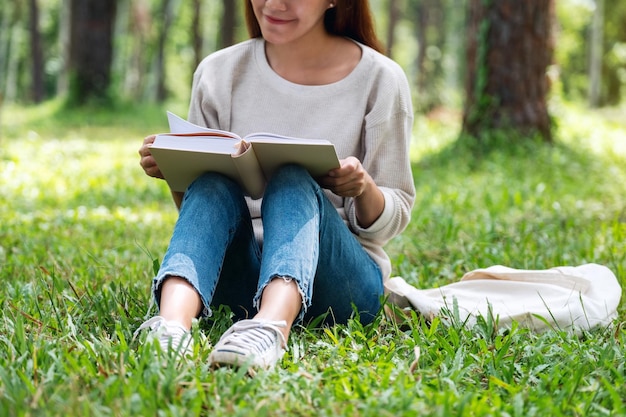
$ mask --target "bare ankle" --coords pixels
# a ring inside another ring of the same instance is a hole
[[[160,315],[168,321],[172,321],[180,323],[187,329],[191,329],[192,320],[200,315],[202,307],[202,302],[200,296],[192,285],[184,279],[179,277],[168,277],[163,283],[161,287],[160,310]]]

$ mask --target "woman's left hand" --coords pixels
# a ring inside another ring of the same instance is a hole
[[[329,171],[328,175],[318,179],[321,186],[328,189],[337,195],[344,197],[357,197],[363,194],[369,184],[374,182],[357,158],[353,156],[340,160],[341,167]]]
[[[383,194],[373,179],[365,169],[357,158],[353,157],[340,160],[340,167],[329,172],[328,175],[318,179],[319,184],[323,187],[342,197],[354,197],[356,216],[358,221],[361,226],[367,228],[378,218],[384,209],[385,202]]]

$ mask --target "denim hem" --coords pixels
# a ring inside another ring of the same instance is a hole
[[[253,305],[258,311],[260,308],[260,300],[263,292],[266,286],[273,280],[278,278],[282,279],[287,282],[295,281],[300,295],[302,299],[302,307],[299,314],[293,324],[297,324],[302,321],[311,302],[306,296],[301,286],[300,281],[296,278],[290,276],[286,276],[279,274],[274,274],[265,282],[261,285],[253,299]]]

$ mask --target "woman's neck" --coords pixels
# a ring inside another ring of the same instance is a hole
[[[265,51],[269,65],[276,73],[286,80],[303,85],[323,85],[336,82],[346,77],[359,62],[361,55],[361,50],[355,43],[342,37],[325,34],[315,39],[302,40],[297,44],[276,45],[266,42]]]

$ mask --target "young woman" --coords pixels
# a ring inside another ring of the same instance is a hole
[[[211,315],[210,306],[227,305],[237,321],[219,340],[209,358],[214,365],[241,365],[266,368],[274,366],[285,351],[291,327],[295,323],[325,314],[329,323],[345,323],[353,314],[366,324],[380,311],[384,280],[390,276],[390,262],[382,246],[408,226],[415,193],[409,158],[412,117],[411,98],[406,77],[398,65],[381,54],[367,0],[247,0],[245,4],[250,40],[211,54],[199,66],[194,77],[188,120],[207,127],[233,131],[242,136],[252,132],[264,131],[303,138],[326,138],[335,144],[342,165],[321,178],[313,178],[299,166],[284,166],[272,176],[262,199],[252,201],[232,180],[215,173],[205,173],[183,193],[172,193],[180,212],[171,241],[152,288],[160,312],[139,328],[149,328],[159,338],[162,348],[183,352],[188,346],[192,318]],[[149,176],[163,178],[149,150],[155,136],[146,137],[139,152],[143,169]]]

